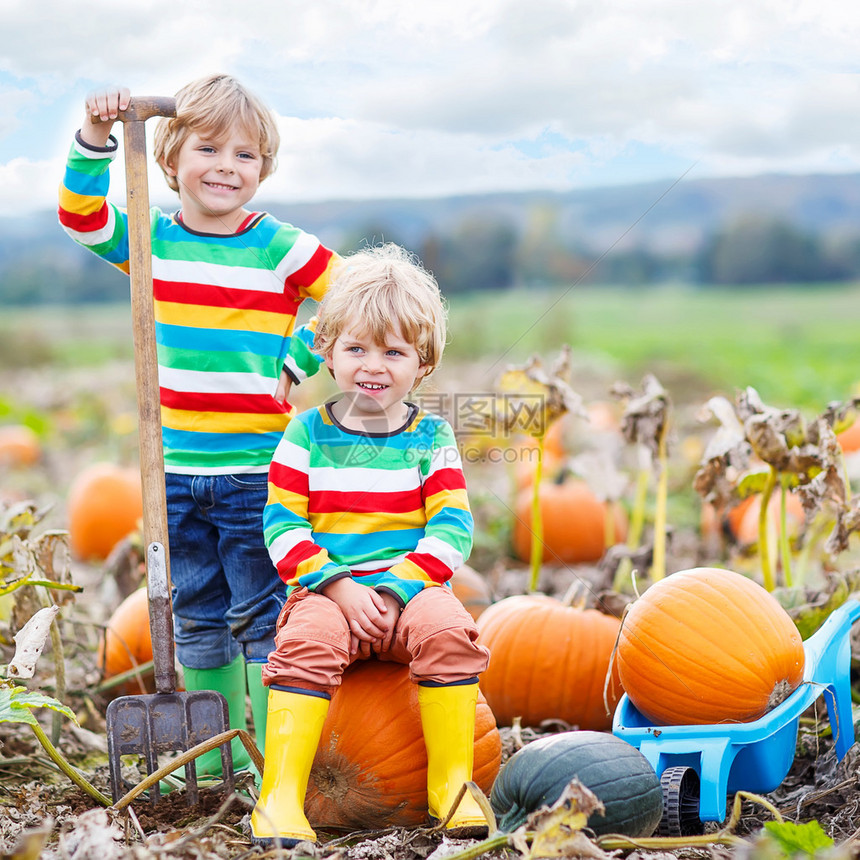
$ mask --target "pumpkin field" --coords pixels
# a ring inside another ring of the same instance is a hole
[[[486,809],[490,834],[486,840],[451,839],[426,823],[426,757],[414,690],[405,667],[372,660],[353,665],[332,702],[310,780],[305,810],[321,841],[282,851],[253,845],[248,822],[257,788],[239,773],[234,795],[205,788],[196,806],[177,787],[154,805],[135,789],[147,772],[126,756],[122,773],[130,793],[112,805],[104,713],[111,699],[154,690],[146,599],[131,325],[128,307],[15,310],[0,318],[0,849],[11,858],[228,857],[286,856],[362,860],[576,856],[633,857],[850,858],[860,854],[860,752],[852,737],[860,691],[852,626],[860,614],[860,420],[860,289],[813,286],[803,289],[746,290],[579,288],[468,296],[450,302],[449,345],[442,366],[414,399],[451,422],[460,448],[475,522],[473,554],[451,581],[492,657],[479,683],[472,790]],[[335,394],[332,381],[321,373],[291,392],[299,410]]]

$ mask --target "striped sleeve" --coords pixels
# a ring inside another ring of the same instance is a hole
[[[435,436],[422,489],[422,496],[426,518],[424,533],[412,551],[378,578],[375,589],[390,591],[405,604],[426,587],[437,586],[448,582],[454,571],[464,563],[471,550],[474,525],[468,500],[462,464],[453,431],[447,422],[438,419]]]
[[[295,329],[291,335],[288,352],[284,362],[284,368],[295,383],[299,383],[316,373],[323,361],[322,357],[313,351],[313,347],[317,322],[317,317],[313,317],[308,323]]]
[[[129,257],[127,219],[127,212],[106,201],[109,185],[109,167],[117,152],[117,140],[111,136],[110,145],[104,148],[92,148],[83,143],[78,133],[69,153],[64,177],[59,190],[59,221],[66,232],[76,241],[126,273],[129,271],[128,262]]]
[[[326,550],[315,542],[312,527],[308,517],[310,452],[311,444],[308,428],[301,420],[293,420],[288,426],[276,450],[269,470],[268,499],[263,515],[264,539],[271,558],[282,580],[290,586],[301,586],[316,591],[333,580],[350,575],[349,568],[333,561]]]

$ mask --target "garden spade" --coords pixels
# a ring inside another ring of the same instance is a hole
[[[124,793],[121,772],[121,756],[135,754],[144,756],[149,774],[158,769],[158,753],[183,752],[229,728],[228,709],[225,698],[216,691],[177,692],[174,653],[174,635],[170,584],[167,515],[153,295],[149,199],[146,162],[145,121],[154,116],[175,116],[174,98],[132,98],[127,109],[117,115],[124,125],[124,147],[126,167],[130,279],[140,444],[140,457],[143,503],[143,535],[146,552],[147,586],[156,693],[121,697],[110,702],[106,715],[111,790],[115,803]],[[233,790],[232,748],[228,740],[220,747],[225,790]],[[199,798],[194,759],[185,766],[187,801],[194,806]],[[153,805],[159,801],[158,783],[149,790]]]

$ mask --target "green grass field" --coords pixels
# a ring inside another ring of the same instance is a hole
[[[444,362],[449,371],[464,363],[479,364],[494,378],[510,363],[522,363],[535,351],[550,361],[563,343],[569,343],[576,354],[578,368],[598,367],[600,374],[624,379],[635,386],[646,372],[655,373],[677,402],[706,400],[713,392],[733,396],[737,389],[753,385],[769,405],[819,411],[831,400],[846,399],[860,393],[860,285],[826,287],[812,286],[787,289],[723,289],[578,287],[552,290],[518,290],[453,298],[450,303],[450,343]],[[0,319],[0,369],[96,366],[107,360],[132,357],[130,308],[122,306],[5,310]],[[572,379],[574,389],[589,388],[587,378]]]
[[[654,373],[667,388],[681,387],[677,400],[719,392],[732,397],[737,389],[752,385],[769,405],[820,410],[830,401],[860,395],[860,285],[843,286],[733,290],[669,288],[649,289],[575,287],[568,290],[536,291],[518,290],[503,294],[477,295],[452,301],[450,318],[451,344],[445,361],[479,360],[496,363],[500,372],[505,364],[521,362],[534,352],[550,359],[562,343],[569,343],[577,354],[590,357],[635,386],[644,372]]]

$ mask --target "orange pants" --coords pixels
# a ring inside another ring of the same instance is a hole
[[[475,678],[488,667],[489,649],[476,643],[477,629],[472,618],[449,588],[433,586],[425,589],[409,601],[398,619],[390,649],[382,654],[372,654],[371,658],[409,664],[411,680],[449,684]],[[340,685],[343,671],[356,659],[368,659],[349,652],[350,630],[338,605],[323,595],[300,589],[293,592],[279,615],[275,640],[276,650],[270,653],[262,674],[264,685],[276,684],[330,694]]]

